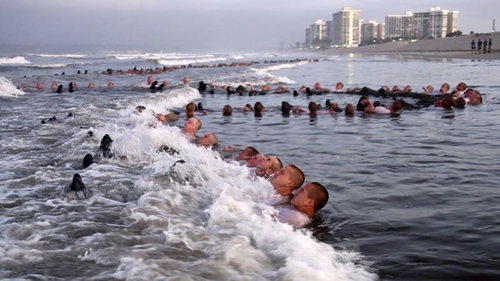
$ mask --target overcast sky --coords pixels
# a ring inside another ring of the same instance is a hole
[[[406,11],[425,11],[430,8],[439,6],[443,9],[459,11],[458,29],[465,33],[491,31],[493,21],[500,13],[500,0],[461,1],[453,0],[353,0],[349,1],[321,0],[0,0],[0,44],[24,43],[35,44],[59,43],[82,44],[138,44],[159,45],[190,50],[194,49],[223,50],[277,48],[282,44],[287,47],[296,42],[304,42],[305,28],[319,19],[331,20],[333,14],[345,6],[361,10],[361,19],[383,22],[386,14],[402,14]],[[496,27],[500,31],[500,21]]]

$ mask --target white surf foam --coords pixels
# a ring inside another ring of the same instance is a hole
[[[18,89],[17,88],[12,82],[12,81],[2,76],[0,76],[0,96],[5,97],[15,97],[26,94],[27,93],[23,91]]]
[[[43,57],[48,58],[83,58],[88,56],[85,54],[33,54],[33,56]]]
[[[208,63],[218,61],[224,61],[227,59],[223,58],[200,58],[198,59],[174,59],[176,60],[171,59],[167,60],[168,59],[161,59],[157,60],[157,63],[161,65],[171,66],[180,65],[197,64],[204,63]]]
[[[260,70],[268,72],[282,69],[293,68],[304,65],[308,63],[308,61],[298,61],[300,62],[292,63],[286,63],[273,65],[260,68]]]
[[[19,65],[30,64],[31,62],[27,60],[26,59],[25,57],[21,56],[16,56],[14,57],[1,57],[0,60],[0,65]]]

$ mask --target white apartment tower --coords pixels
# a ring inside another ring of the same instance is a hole
[[[385,23],[379,23],[377,26],[377,39],[382,39],[382,40],[386,38],[385,33]]]
[[[360,10],[353,10],[349,7],[344,7],[338,12],[333,15],[333,33],[332,44],[345,47],[355,47],[361,43],[360,14]]]
[[[385,38],[409,38],[413,36],[412,31],[412,20],[413,12],[407,12],[403,15],[387,15],[385,19]]]
[[[457,31],[458,11],[451,11],[443,10],[439,7],[435,7],[437,8],[432,8],[425,12],[415,12],[412,20],[413,30],[413,34],[414,38],[436,38],[445,37],[449,33]]]
[[[327,36],[327,23],[322,20],[317,20],[315,23],[311,24],[309,28],[306,29],[306,47],[313,47],[320,46],[322,41],[326,40]]]

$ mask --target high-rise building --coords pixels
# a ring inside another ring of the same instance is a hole
[[[305,33],[305,39],[304,46],[302,47],[307,48],[308,48],[312,46],[312,42],[310,32],[311,34],[311,32],[310,28],[306,28]]]
[[[413,33],[413,38],[436,38],[445,37],[449,33],[457,31],[458,11],[453,11],[443,10],[439,7],[435,7],[437,8],[432,8],[425,12],[415,12],[412,19]]]
[[[403,15],[387,15],[385,19],[385,38],[408,38],[412,37],[412,20],[413,12],[407,12]]]
[[[361,43],[360,14],[360,10],[353,10],[349,7],[344,7],[338,12],[333,15],[333,33],[332,44],[335,45],[345,47],[355,47]]]
[[[321,20],[317,20],[315,23],[311,24],[309,28],[306,29],[306,47],[320,47],[327,37],[327,25],[325,21]]]
[[[386,38],[385,33],[385,23],[379,23],[377,26],[377,37],[375,38],[382,40]]]
[[[370,40],[378,39],[378,24],[376,21],[370,20],[372,21],[368,21],[368,23],[362,23],[361,26],[361,43],[365,43]]]
[[[448,14],[447,33],[446,31],[447,34],[452,33],[458,31],[458,17],[459,11],[449,11]]]
[[[327,35],[326,36],[326,41],[331,45],[333,41],[333,33],[334,31],[333,22],[331,19],[330,21],[326,21],[327,31],[326,30]]]

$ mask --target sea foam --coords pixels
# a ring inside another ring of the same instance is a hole
[[[31,62],[27,60],[26,59],[25,57],[21,56],[17,56],[13,57],[0,57],[0,65],[17,65],[30,64]]]
[[[17,88],[12,82],[12,81],[2,76],[0,76],[0,97],[15,97],[27,94],[23,91],[18,89]]]

